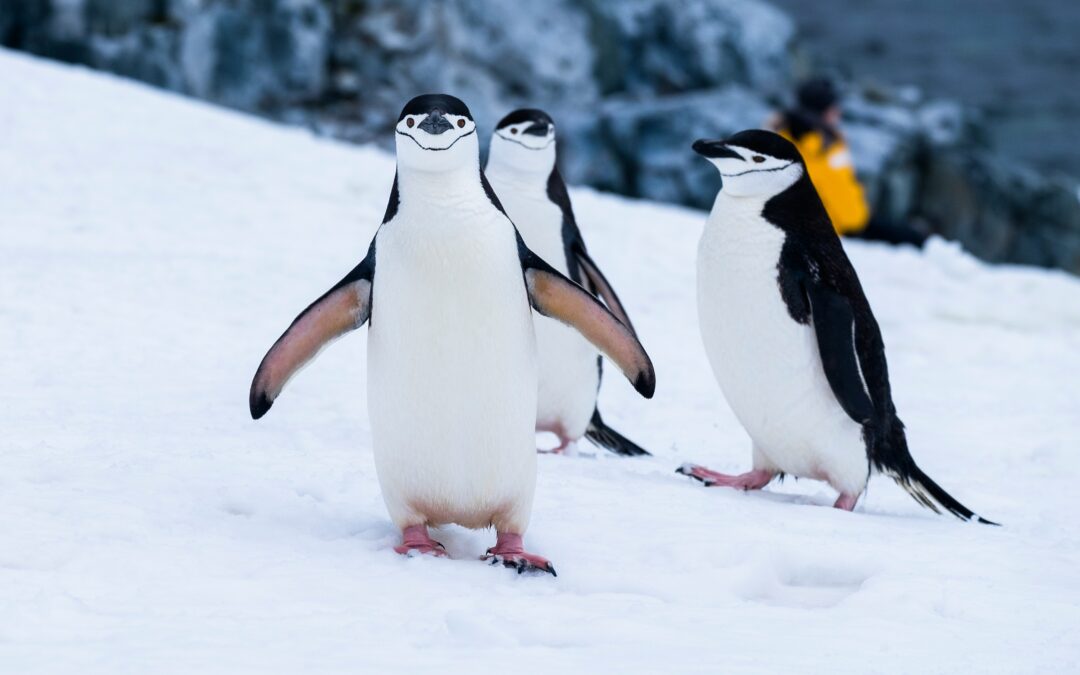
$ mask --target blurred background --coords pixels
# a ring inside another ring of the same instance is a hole
[[[1080,271],[1080,158],[1074,136],[1080,102],[1075,73],[1080,63],[1080,3],[1054,0],[907,0],[772,0],[622,0],[556,0],[529,4],[484,0],[4,0],[0,5],[0,45],[94,68],[350,141],[388,145],[401,104],[416,93],[445,90],[466,100],[483,129],[517,105],[543,107],[554,115],[560,130],[563,169],[568,181],[628,195],[704,208],[710,206],[717,186],[714,170],[688,150],[692,140],[761,126],[772,112],[789,104],[796,82],[825,73],[841,85],[844,133],[874,212],[960,241],[985,260],[1017,262]]]

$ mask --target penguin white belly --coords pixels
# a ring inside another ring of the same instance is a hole
[[[502,531],[522,533],[528,525],[536,479],[534,430],[536,402],[536,356],[531,314],[512,228],[499,213],[442,212],[411,216],[403,210],[379,231],[369,344],[369,406],[376,468],[389,513],[397,526],[454,523],[473,528],[495,525]]]
[[[579,332],[553,319],[535,313],[534,318],[537,342],[539,374],[537,406],[537,427],[549,429],[558,426],[569,438],[579,438],[584,434],[595,408],[600,379],[598,359],[599,353]],[[561,273],[568,275],[568,266],[562,232],[562,210],[543,193],[531,194],[511,184],[493,182],[493,186],[528,247]]]
[[[784,240],[783,232],[759,218],[760,208],[744,212],[717,199],[717,215],[711,216],[698,249],[698,297],[700,326],[708,357],[726,399],[755,446],[755,466],[798,476],[825,480],[842,492],[856,496],[863,491],[869,472],[861,427],[846,415],[832,392],[824,372],[813,327],[793,321],[779,292],[777,266]]]

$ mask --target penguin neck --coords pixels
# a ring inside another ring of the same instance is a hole
[[[555,157],[553,152],[548,161],[523,166],[518,164],[498,159],[495,155],[490,158],[486,170],[487,175],[503,185],[522,191],[531,191],[537,188],[545,189],[550,177],[555,169]]]
[[[743,258],[768,258],[784,237],[784,233],[763,218],[763,211],[768,199],[761,196],[736,196],[722,189],[718,194],[702,234],[700,246],[702,251],[712,251],[709,255],[727,259],[733,255]]]
[[[475,160],[449,170],[434,172],[398,165],[398,188],[402,204],[420,203],[433,208],[455,207],[480,200],[487,204],[488,199],[481,183],[479,161]]]
[[[730,217],[735,217],[741,219],[761,217],[762,212],[769,198],[754,195],[750,196],[742,196],[734,195],[727,191],[721,189],[716,196],[711,214],[726,219]],[[711,217],[708,224],[712,225],[716,218]]]

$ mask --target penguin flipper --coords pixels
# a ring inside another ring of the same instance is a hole
[[[628,328],[636,334],[628,315],[618,296],[606,278],[582,246],[578,246],[574,252],[580,268],[592,287],[597,292],[613,315]]]
[[[291,377],[309,362],[330,342],[346,333],[363,325],[370,316],[375,254],[373,243],[366,258],[333,287],[304,310],[274,344],[264,357],[253,379],[249,394],[249,407],[253,419],[259,419],[266,413]]]
[[[553,268],[526,247],[519,234],[518,242],[523,272],[530,303],[540,314],[553,318],[574,328],[618,366],[640,394],[646,398],[651,398],[655,389],[655,374],[652,362],[634,333],[588,292]]]
[[[874,416],[874,407],[861,366],[856,343],[856,325],[854,309],[844,296],[820,284],[811,284],[806,289],[810,304],[811,318],[825,375],[837,400],[851,419],[860,424],[868,423]]]
[[[868,447],[869,458],[873,466],[888,475],[918,503],[938,513],[945,511],[962,520],[994,525],[998,524],[983,518],[965,506],[943,489],[918,467],[908,448],[903,424],[897,416],[888,393],[886,368],[883,351],[860,358],[858,340],[860,330],[877,330],[876,323],[868,319],[860,326],[850,300],[823,284],[811,284],[806,288],[812,320],[826,377],[837,400],[852,419],[871,431]],[[871,379],[885,383],[886,399],[875,408],[863,368],[864,363],[869,364]],[[880,337],[876,336],[873,344],[880,345]]]

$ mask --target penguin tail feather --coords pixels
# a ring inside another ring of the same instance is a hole
[[[996,526],[1000,524],[983,518],[965,506],[936,483],[917,466],[908,449],[902,423],[897,419],[892,427],[886,453],[877,453],[879,469],[891,478],[917,502],[937,513],[947,512],[964,521],[974,520],[979,523]],[[889,457],[891,461],[881,461],[882,455]]]
[[[585,433],[586,437],[595,444],[615,454],[622,456],[651,456],[650,452],[642,448],[607,425],[601,417],[598,410],[595,410]]]

